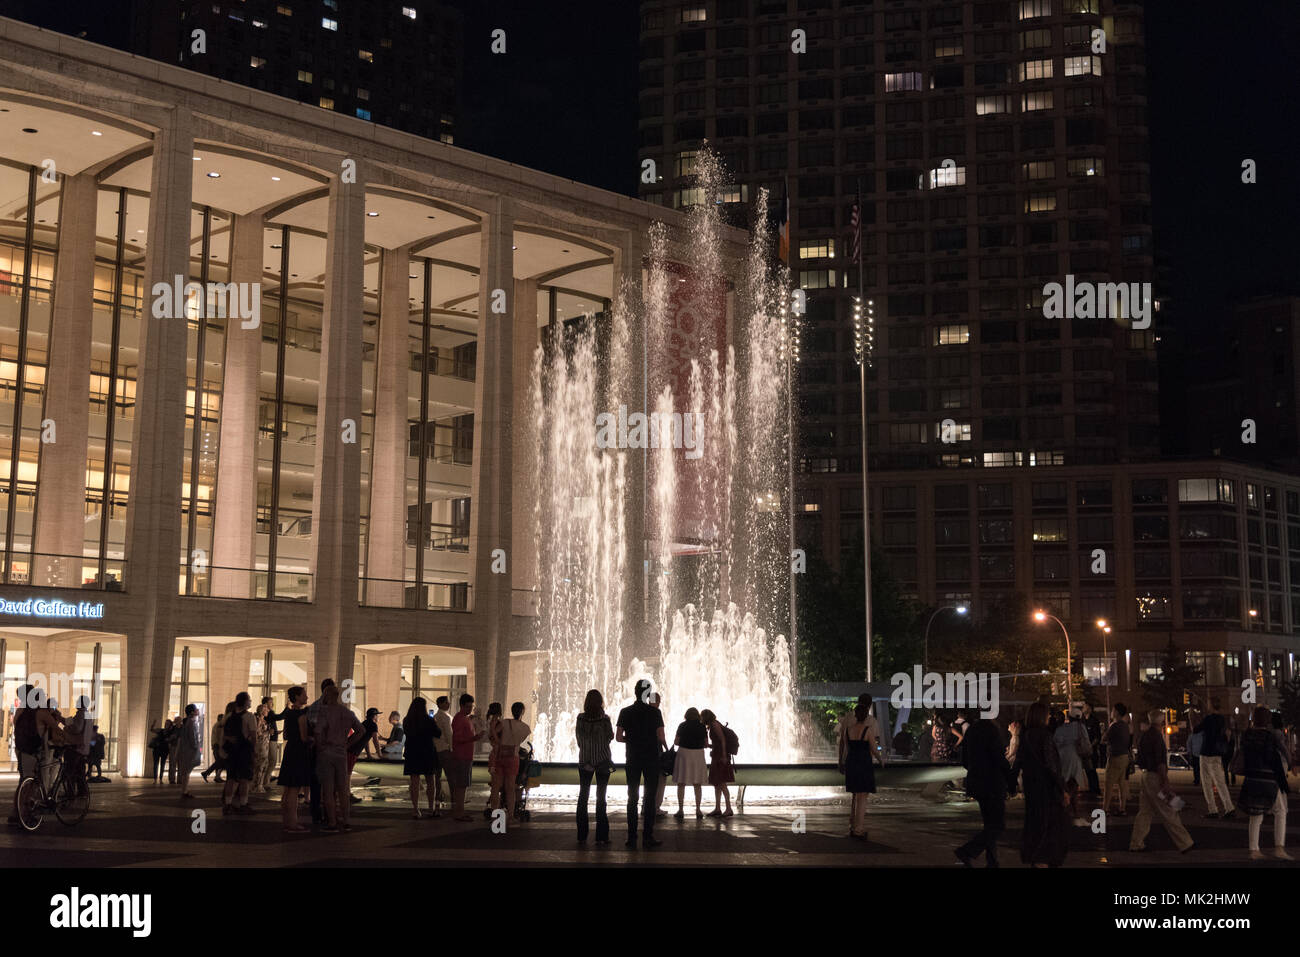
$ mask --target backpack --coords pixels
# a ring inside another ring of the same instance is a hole
[[[738,754],[739,744],[737,733],[724,724],[723,730],[726,746],[726,752],[729,758]]]
[[[37,716],[36,711],[30,708],[24,708],[14,722],[14,745],[17,752],[34,756],[40,753],[43,743],[41,736],[37,730]]]

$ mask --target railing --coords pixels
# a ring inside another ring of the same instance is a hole
[[[459,358],[454,356],[430,355],[428,358],[430,374],[470,381],[474,381],[476,377],[476,361],[472,358]],[[410,371],[420,372],[422,367],[420,353],[411,353]]]
[[[181,563],[180,593],[193,597],[207,597],[306,602],[313,601],[314,577],[311,573],[281,569],[275,573],[275,594],[269,594],[269,572],[264,569],[201,565],[189,565]],[[186,592],[186,571],[189,571],[189,588]]]
[[[470,536],[468,531],[455,525],[439,523],[428,523],[428,533],[424,543],[425,549],[468,553]],[[408,522],[406,528],[408,546],[416,547],[418,543],[417,522]]]
[[[426,582],[422,586],[410,581],[367,577],[359,578],[359,606],[455,611],[471,611],[469,582]]]
[[[37,587],[72,588],[108,591],[124,591],[125,559],[105,559],[103,574],[99,573],[99,559],[87,556],[47,553],[10,553],[9,558],[9,573],[6,584]]]

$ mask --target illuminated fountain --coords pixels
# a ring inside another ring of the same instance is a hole
[[[713,156],[702,154],[698,176],[707,202],[692,209],[686,254],[669,263],[665,231],[652,229],[647,282],[641,304],[620,290],[609,317],[550,329],[534,356],[531,386],[534,418],[530,481],[534,484],[538,581],[536,745],[543,761],[575,761],[574,721],[588,689],[600,689],[611,716],[631,701],[634,682],[648,676],[661,696],[669,739],[687,707],[710,708],[739,734],[744,762],[793,762],[798,755],[792,668],[785,632],[789,619],[789,365],[793,331],[787,312],[788,277],[769,270],[770,239],[759,229],[736,287],[732,343],[725,337],[726,300],[718,194],[724,177]],[[598,416],[622,407],[653,414],[642,446],[602,448],[596,440]],[[646,397],[627,393],[643,360],[634,332],[645,335]],[[696,435],[676,425],[688,413],[698,415]],[[758,200],[757,223],[766,224],[766,193]],[[635,534],[644,516],[645,563]],[[645,605],[631,587],[639,578],[645,583]]]

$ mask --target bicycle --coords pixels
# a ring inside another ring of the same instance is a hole
[[[36,831],[43,823],[46,812],[52,810],[61,823],[67,826],[74,826],[84,818],[90,809],[90,790],[85,780],[69,774],[69,764],[63,757],[63,749],[54,749],[54,755],[59,765],[59,770],[50,788],[46,789],[44,782],[44,771],[48,764],[38,767],[36,775],[21,780],[17,793],[17,810],[19,821],[23,828],[30,832]]]

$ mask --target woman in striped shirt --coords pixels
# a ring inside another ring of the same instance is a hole
[[[606,789],[613,766],[609,744],[615,735],[609,716],[605,712],[601,693],[593,689],[587,693],[583,711],[576,719],[576,739],[578,744],[580,789],[577,812],[578,843],[585,844],[588,834],[588,801],[593,776],[596,781],[597,796],[596,805],[596,846],[609,845],[609,825],[606,808]]]

